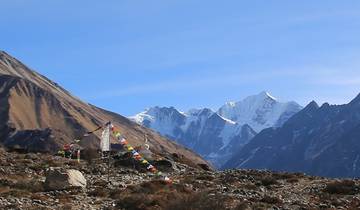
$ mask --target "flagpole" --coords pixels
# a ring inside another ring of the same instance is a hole
[[[107,182],[110,183],[110,161],[111,149],[108,154],[108,177]]]
[[[110,170],[111,164],[110,165],[111,158],[110,160],[111,156],[111,147],[110,134],[109,135],[109,143],[108,141],[109,145],[108,160],[108,178],[107,182],[110,183]],[[110,127],[111,124],[110,121],[108,127],[110,133]]]

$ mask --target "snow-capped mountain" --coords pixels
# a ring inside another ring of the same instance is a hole
[[[257,95],[248,97],[242,101],[234,103],[228,103],[215,112],[208,108],[200,109],[192,109],[186,112],[181,112],[173,107],[156,107],[150,108],[130,118],[132,120],[144,126],[152,129],[169,138],[174,140],[183,145],[194,150],[211,162],[214,166],[219,167],[232,157],[234,153],[250,141],[261,129],[280,125],[302,108],[294,102],[284,103],[279,102],[268,93],[264,92]],[[253,130],[252,126],[256,127]]]
[[[185,146],[194,150],[211,162],[212,162],[214,166],[219,167],[224,163],[232,156],[232,152],[248,142],[248,141],[255,136],[256,132],[246,125],[240,125],[237,123],[219,116],[217,113],[209,109],[193,109],[185,113],[179,111],[172,107],[154,107],[138,114],[130,119],[140,124],[159,132],[161,134],[172,139]]]
[[[256,132],[260,132],[262,130],[266,128],[273,127],[279,127],[285,123],[290,117],[302,109],[300,105],[295,102],[289,102],[283,103],[278,101],[277,99],[266,92],[261,92],[260,94],[248,97],[241,101],[237,102],[229,102],[219,109],[217,113],[221,116],[236,122],[242,125],[247,124],[251,126]]]
[[[302,110],[290,118],[282,127],[274,129],[269,128],[262,131],[232,157],[222,168],[233,168],[268,169],[278,171],[302,172],[317,176],[336,177],[360,177],[360,146],[359,142],[360,136],[360,94],[348,104],[340,105],[330,105],[326,103],[320,106],[314,101],[309,104]]]

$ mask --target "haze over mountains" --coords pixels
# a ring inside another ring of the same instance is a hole
[[[186,112],[181,112],[172,107],[154,107],[129,118],[134,121],[158,132],[163,135],[168,137],[197,152],[218,167],[222,166],[226,161],[234,155],[234,153],[247,143],[260,131],[265,128],[276,126],[280,126],[294,114],[303,108],[295,102],[291,102],[283,103],[278,101],[267,92],[262,92],[254,96],[250,96],[239,102],[231,102],[227,103],[216,112],[208,108],[200,109],[193,109]]]
[[[279,171],[299,171],[314,175],[333,177],[360,177],[360,95],[359,95],[348,104],[342,105],[329,105],[327,102],[320,107],[317,103],[313,101],[302,110],[289,119],[282,127],[265,129],[261,132],[248,144],[238,151],[236,155],[223,166],[223,168],[238,168],[269,169]]]
[[[207,163],[193,152],[155,133],[132,122],[126,118],[114,113],[99,108],[84,102],[75,97],[58,85],[50,80],[27,67],[19,61],[2,51],[0,51],[0,143],[11,148],[19,148],[31,151],[48,151],[55,152],[64,144],[72,141],[87,132],[92,130],[105,123],[111,121],[127,137],[128,141],[135,145],[139,145],[144,144],[144,134],[148,136],[150,147],[152,151],[160,154],[169,154],[176,153],[185,157],[196,163]],[[82,141],[82,146],[87,147],[98,147],[99,138],[100,132],[90,136]]]

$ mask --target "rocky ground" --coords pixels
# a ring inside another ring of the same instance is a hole
[[[231,170],[219,172],[208,171],[190,167],[184,164],[169,161],[159,163],[158,167],[167,172],[173,180],[173,184],[168,184],[135,166],[131,164],[126,164],[125,160],[113,162],[110,176],[108,181],[106,161],[98,160],[91,162],[71,160],[44,154],[22,154],[0,150],[0,209],[121,209],[169,209],[173,210],[188,209],[292,209],[360,209],[360,180],[337,180],[306,176],[302,174],[276,173],[267,171],[245,170]],[[49,191],[44,189],[45,173],[51,167],[59,167],[65,169],[76,169],[81,171],[87,180],[87,185],[86,189],[75,188],[64,190]]]

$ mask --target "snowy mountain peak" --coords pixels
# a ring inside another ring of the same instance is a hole
[[[168,112],[177,112],[177,110],[173,107],[164,107],[154,106],[156,107],[147,108],[145,111],[145,112],[150,113]]]
[[[192,109],[186,112],[181,112],[172,107],[152,107],[130,118],[133,121],[139,124],[152,129],[158,132],[164,136],[166,136],[194,150],[213,163],[215,166],[220,167],[232,154],[235,149],[247,143],[256,133],[256,132],[247,126],[240,125],[237,123],[221,116],[209,108],[197,109]]]
[[[212,110],[208,108],[204,108],[202,109],[191,109],[187,112],[186,113],[186,114],[194,116],[205,116],[209,117],[214,114],[216,113]]]
[[[245,101],[254,102],[271,101],[276,101],[278,100],[269,93],[265,91],[263,91],[259,93],[259,94],[246,97],[243,101],[239,101],[241,102]],[[237,103],[239,103],[238,101]]]
[[[262,97],[263,98],[267,98],[271,99],[275,101],[276,101],[278,100],[269,93],[270,92],[262,91],[258,96]]]
[[[226,105],[232,107],[236,106],[236,102],[230,101],[232,102],[226,102]]]
[[[255,131],[259,132],[263,129],[270,127],[275,127],[280,126],[288,119],[294,114],[303,108],[295,102],[288,102],[284,103],[280,102],[274,97],[266,91],[259,93],[259,94],[247,97],[241,101],[234,103],[227,103],[219,109],[217,113],[221,116],[225,118],[229,119],[242,125],[249,124]]]
[[[258,132],[265,128],[272,127],[276,127],[281,125],[294,114],[302,108],[296,102],[282,103],[277,101],[275,97],[264,91],[254,96],[250,96],[239,102],[228,102],[216,112],[208,108],[196,109],[191,109],[186,112],[181,112],[173,107],[154,107],[129,118],[137,123],[152,129],[194,150],[211,162],[216,166],[220,166],[225,161],[240,147],[241,147],[251,140]]]

